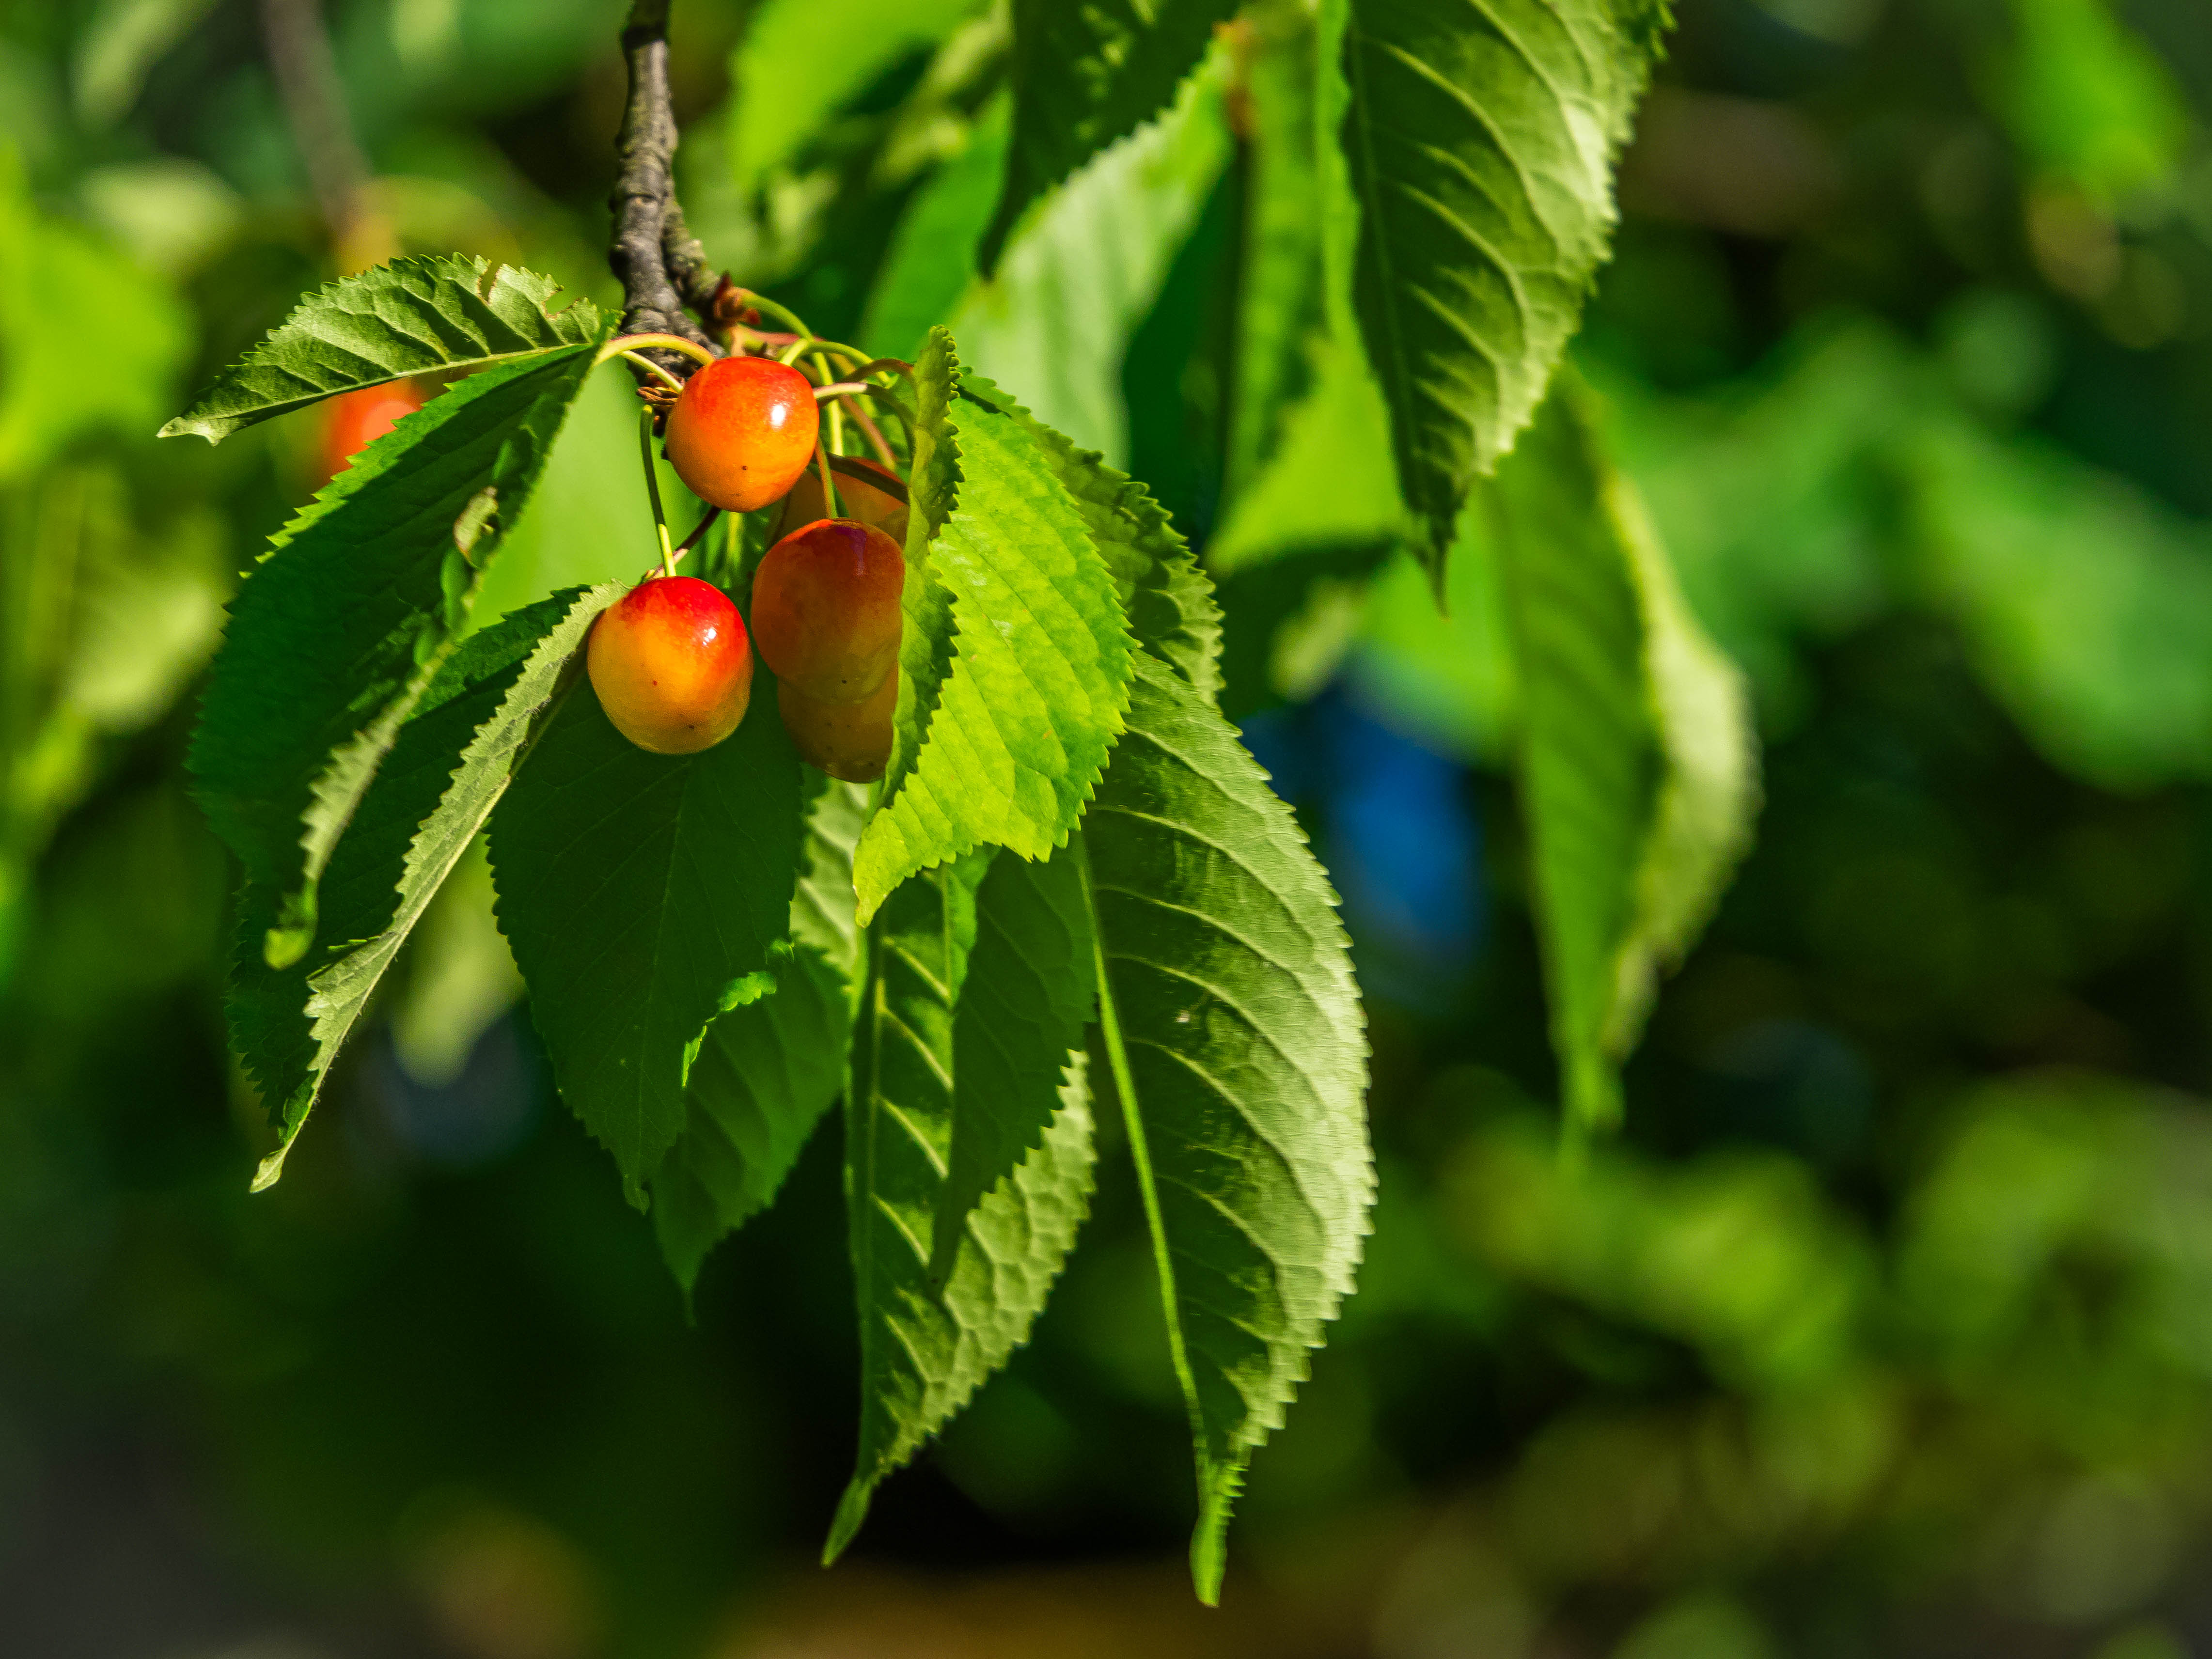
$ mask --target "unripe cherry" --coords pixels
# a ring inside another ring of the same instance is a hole
[[[353,456],[392,428],[398,420],[422,407],[427,398],[412,380],[404,380],[383,385],[358,388],[328,399],[323,406],[321,439],[319,453],[319,483],[324,484],[349,465]]]
[[[697,578],[656,576],[641,582],[595,619],[587,647],[587,672],[602,708],[616,728],[637,746],[661,755],[696,753],[723,741],[742,720],[749,703],[752,672],[751,649],[744,622],[732,602],[717,588]]]
[[[831,704],[809,696],[787,679],[778,683],[779,713],[799,756],[832,777],[849,782],[871,782],[882,776],[890,752],[898,679],[896,665],[875,694],[861,702]]]
[[[836,477],[836,491],[844,516],[883,531],[902,549],[906,541],[909,507],[904,499],[841,469]],[[829,516],[817,468],[810,468],[803,474],[783,501],[775,533],[778,538],[811,522]],[[854,458],[845,462],[846,466],[863,468],[896,487],[896,475],[873,461]]]
[[[767,358],[740,356],[720,359],[693,372],[666,418],[665,454],[684,483],[700,499],[728,511],[757,510],[785,495],[805,470],[815,449],[820,418],[810,381],[794,368]]]
[[[905,562],[899,544],[882,531],[851,520],[816,520],[781,539],[763,556],[754,578],[751,613],[762,658],[780,678],[814,700],[828,703],[856,703],[873,696],[896,664],[900,639]]]

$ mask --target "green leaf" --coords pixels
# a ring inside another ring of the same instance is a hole
[[[614,1157],[632,1201],[644,1207],[644,1185],[687,1127],[686,1082],[705,1032],[717,1016],[772,991],[799,872],[803,806],[799,762],[773,709],[756,705],[732,737],[699,754],[667,757],[640,750],[616,730],[589,692],[580,689],[550,724],[526,769],[491,821],[491,850],[501,922],[529,989],[531,1009],[563,1100]]]
[[[1177,88],[1205,56],[1215,24],[1225,21],[1236,9],[1231,0],[1097,0],[1075,6],[1060,0],[1013,0],[1014,40],[1011,76],[1014,95],[1014,134],[1003,191],[977,258],[986,274],[994,270],[1007,238],[1030,204],[1080,167],[1090,157],[1132,132],[1174,100]]]
[[[903,589],[899,684],[894,712],[893,743],[878,797],[884,803],[895,799],[914,771],[954,663],[954,628],[951,591],[933,575],[933,545],[957,499],[960,478],[958,447],[951,412],[962,374],[952,337],[943,327],[933,327],[915,363],[917,390]]]
[[[470,593],[506,522],[526,504],[553,441],[592,362],[589,347],[571,347],[557,356],[495,368],[451,389],[369,447],[278,535],[234,600],[190,756],[198,799],[219,834],[239,855],[247,878],[278,892],[263,945],[273,967],[295,962],[314,940],[322,869],[401,725],[466,619]]]
[[[1617,1067],[1636,1042],[1660,971],[1688,948],[1747,842],[1756,797],[1753,735],[1741,680],[1691,616],[1638,501],[1602,455],[1577,383],[1566,382],[1547,403],[1495,485],[1508,626],[1516,650],[1521,724],[1518,769],[1529,839],[1533,896],[1568,1121],[1577,1132],[1612,1125],[1620,1114]]]
[[[1611,172],[1666,24],[1663,0],[1349,0],[1343,63],[1352,99],[1340,136],[1362,216],[1356,283],[1361,326],[1390,412],[1398,471],[1406,501],[1424,524],[1424,562],[1440,567],[1472,479],[1493,467],[1540,403],[1603,257],[1615,216]]]
[[[257,1190],[275,1182],[331,1063],[400,948],[506,790],[548,711],[572,675],[592,622],[616,593],[605,588],[559,594],[472,637],[447,659],[404,724],[334,854],[323,884],[326,910],[323,944],[283,968],[269,964],[261,941],[283,898],[274,884],[250,878],[241,900],[228,1005],[233,1043],[270,1110],[281,1139],[255,1178]]]
[[[883,807],[871,821],[856,850],[854,875],[861,921],[871,918],[890,890],[919,871],[985,845],[1000,845],[1034,860],[1066,843],[1121,729],[1133,649],[1109,568],[1026,424],[1013,412],[957,396],[945,419],[958,447],[958,495],[917,572],[910,563],[903,662],[928,663],[942,647],[943,623],[915,601],[933,582],[951,592],[954,656],[909,769],[896,734]],[[902,686],[896,726],[911,732],[924,684]]]
[[[1310,384],[1307,337],[1324,319],[1322,234],[1316,208],[1322,184],[1317,164],[1323,141],[1316,106],[1316,31],[1312,13],[1300,0],[1263,0],[1245,9],[1250,42],[1245,52],[1247,189],[1236,321],[1237,337],[1224,462],[1224,489],[1231,499],[1241,494],[1277,445],[1283,417]]]
[[[652,1181],[653,1224],[663,1255],[688,1296],[711,1248],[771,1201],[818,1120],[844,1087],[858,963],[850,871],[852,850],[865,814],[866,791],[854,786],[827,782],[809,807],[804,865],[790,907],[790,953],[778,966],[775,994],[731,1010],[711,1023],[687,1083],[685,1128]]]
[[[1167,662],[1208,698],[1218,692],[1221,619],[1212,582],[1166,514],[1143,485],[1041,422],[988,381],[972,375],[963,381],[963,392],[972,399],[1019,420],[1077,508],[1111,573],[1132,632],[1139,644]]]
[[[161,429],[162,437],[198,434],[214,443],[249,425],[343,392],[435,371],[471,370],[593,343],[604,337],[606,321],[594,305],[580,298],[557,312],[552,307],[560,288],[551,278],[474,256],[445,255],[401,259],[341,279],[307,298],[252,351],[222,373],[198,403]]]
[[[956,1034],[972,1037],[974,1022],[957,1017],[977,939],[977,894],[994,855],[976,852],[904,884],[891,896],[869,933],[870,974],[863,998],[848,1103],[847,1192],[861,1335],[863,1404],[855,1473],[836,1515],[823,1559],[835,1559],[860,1529],[874,1488],[951,1418],[1027,1334],[1085,1216],[1092,1181],[1091,1114],[1079,1056],[1072,1056],[1049,1125],[1034,1148],[968,1212],[948,1269],[932,1272],[932,1240],[946,1178],[956,1111]],[[1033,1066],[1007,1069],[1034,1085]],[[1040,1025],[1030,1036],[1049,1042],[1052,1029]]]
[[[1001,93],[990,98],[968,130],[963,144],[915,194],[895,231],[872,290],[857,341],[883,353],[907,356],[917,355],[933,327],[955,314],[975,276],[974,250],[989,218],[1004,171],[1011,132],[1010,100]]]
[[[745,33],[731,62],[728,141],[732,169],[740,189],[751,189],[819,133],[828,120],[909,53],[941,42],[979,7],[979,0],[842,0],[832,6],[814,0],[765,0],[747,13]]]
[[[1317,333],[1310,343],[1313,386],[1285,416],[1275,448],[1234,502],[1207,547],[1208,562],[1224,578],[1267,563],[1306,556],[1367,549],[1379,553],[1415,538],[1419,532],[1406,509],[1395,477],[1388,416],[1376,384],[1358,346]]]
[[[1121,379],[1131,337],[1156,307],[1171,269],[1200,220],[1234,149],[1225,111],[1231,64],[1227,52],[1211,55],[1161,118],[1093,157],[1024,221],[989,280],[973,283],[950,321],[968,364],[1014,387],[1042,419],[1118,460],[1127,457],[1127,410]]]
[[[1042,1143],[1062,1104],[1063,1086],[1072,1067],[1080,1076],[1082,1041],[1097,991],[1089,916],[1076,858],[1064,854],[1042,862],[997,857],[976,893],[975,938],[954,1026],[956,1066],[947,1166],[935,1213],[929,1271],[939,1281],[948,1277],[972,1217],[986,1200]]]
[[[1293,817],[1219,714],[1164,664],[1139,656],[1126,732],[1081,834],[1099,955],[1102,1034],[1122,1103],[1155,1245],[1172,1351],[1194,1425],[1200,1511],[1191,1560],[1200,1596],[1218,1598],[1228,1514],[1250,1453],[1278,1425],[1327,1324],[1351,1289],[1375,1186],[1364,1109],[1366,1048],[1361,1009],[1334,896]]]

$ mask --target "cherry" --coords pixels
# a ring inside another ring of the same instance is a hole
[[[335,396],[325,404],[319,460],[320,482],[326,483],[349,465],[352,456],[391,430],[398,420],[421,408],[427,398],[411,380],[402,380],[392,383],[360,388]]]
[[[860,702],[830,703],[810,697],[788,679],[778,682],[779,712],[799,756],[832,777],[851,782],[871,782],[882,776],[890,751],[899,676],[895,665],[873,696]]]
[[[901,631],[904,561],[899,546],[885,532],[851,520],[817,520],[786,536],[769,550],[757,568],[752,588],[752,622],[763,658],[781,679],[818,702],[850,704],[872,698],[896,665]]]
[[[717,588],[695,578],[654,576],[641,583],[596,618],[587,647],[588,675],[603,708],[617,730],[639,747],[659,754],[690,754],[710,748],[731,734],[747,712],[752,672],[751,649],[744,624],[732,602]]]
[[[811,383],[799,370],[770,359],[742,356],[720,359],[693,372],[666,418],[665,454],[682,480],[698,498],[726,510],[742,512],[763,507],[785,495],[806,467],[815,450],[819,419]]]
[[[883,531],[902,548],[907,539],[908,506],[901,497],[841,470],[836,477],[836,490],[844,515]],[[778,538],[828,515],[817,469],[809,468],[784,499],[776,529]],[[848,462],[896,484],[897,476],[876,462],[856,459]]]

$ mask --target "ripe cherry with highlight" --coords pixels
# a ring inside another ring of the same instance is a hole
[[[904,562],[900,545],[881,530],[849,519],[816,520],[781,539],[763,556],[752,586],[752,620],[762,657],[780,678],[817,702],[856,704],[873,697],[896,666],[901,632]]]
[[[602,707],[614,726],[635,745],[655,753],[674,755],[696,753],[723,741],[742,721],[750,702],[752,650],[742,617],[726,595],[702,580],[656,575],[641,583],[596,618],[587,647],[587,673]]]
[[[665,454],[684,483],[702,500],[729,511],[745,512],[765,507],[785,495],[805,471],[815,449],[820,418],[810,381],[798,370],[772,359],[736,356],[707,364],[692,374],[666,418]]]
[[[778,682],[779,713],[800,757],[834,778],[852,782],[871,782],[883,775],[891,747],[898,677],[896,665],[873,696],[860,702],[831,703],[811,698],[788,680]]]

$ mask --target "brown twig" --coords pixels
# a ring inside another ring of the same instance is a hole
[[[389,227],[370,206],[367,187],[370,176],[368,163],[356,137],[319,0],[262,0],[262,21],[270,61],[285,117],[342,269],[348,271],[389,260],[398,252]]]
[[[712,349],[714,343],[687,309],[687,305],[710,306],[719,279],[708,272],[704,251],[688,230],[675,197],[672,166],[678,137],[668,82],[667,0],[635,0],[621,40],[629,76],[629,97],[617,142],[620,173],[610,203],[615,222],[609,264],[625,290],[623,333],[672,333]],[[652,359],[679,376],[696,365],[677,353],[655,351]]]

